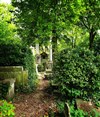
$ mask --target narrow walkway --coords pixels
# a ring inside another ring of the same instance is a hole
[[[36,91],[30,94],[22,94],[18,95],[16,99],[14,100],[14,104],[16,108],[15,112],[16,114],[16,116],[14,117],[43,117],[43,115],[46,115],[50,108],[51,110],[51,107],[54,111],[56,109],[55,100],[54,102],[54,97],[45,91],[45,90],[48,86],[49,85],[49,81],[47,80],[40,79],[38,87]]]

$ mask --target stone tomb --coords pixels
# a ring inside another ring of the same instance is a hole
[[[0,84],[4,83],[4,84],[8,83],[9,85],[7,95],[5,97],[6,99],[13,98],[14,94],[14,90],[15,84],[16,82],[17,88],[20,84],[25,85],[27,83],[28,77],[28,71],[24,71],[22,66],[1,66],[0,69]],[[0,94],[1,93],[2,93],[1,96],[3,94],[2,87],[0,88],[1,90]],[[0,86],[2,86],[1,84]]]

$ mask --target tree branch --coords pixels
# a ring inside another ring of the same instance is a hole
[[[84,26],[89,30],[90,29],[88,25],[87,26],[84,20],[84,17],[81,21]]]

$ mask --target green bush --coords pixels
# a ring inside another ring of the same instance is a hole
[[[35,67],[36,69],[35,64],[35,57],[33,55],[31,50],[29,49],[28,48],[26,52],[25,63],[25,67],[28,71],[29,78],[28,76],[29,82],[28,83],[30,87],[30,91],[34,89],[35,88],[37,84],[37,78],[36,71]]]
[[[16,43],[12,43],[8,42],[10,43],[0,43],[0,66],[14,66],[23,65],[24,64],[24,60],[26,49],[26,48],[21,45],[23,44]]]
[[[67,49],[61,52],[55,57],[55,61],[53,69],[54,73],[53,74],[54,84],[55,82],[58,86],[58,92],[62,95],[69,97],[69,99],[77,98],[81,98],[90,99],[96,100],[94,99],[99,100],[99,96],[98,92],[100,91],[100,84],[99,79],[100,81],[100,76],[99,69],[97,57],[94,56],[94,53],[87,49],[83,48],[77,48],[79,49],[75,49],[71,50]]]
[[[7,101],[3,100],[1,101],[0,102],[0,117],[14,117],[15,115],[14,111],[15,107],[11,104],[13,103],[8,103]]]
[[[80,109],[75,109],[73,105],[71,105],[70,110],[71,117],[99,117],[100,116],[100,112],[99,114],[96,110],[92,110],[91,112],[86,112]]]
[[[38,67],[38,71],[41,72],[45,71],[45,68],[43,64],[39,64]]]
[[[84,110],[79,109],[75,109],[74,106],[71,106],[70,109],[70,113],[72,117],[88,117],[88,114],[83,111]]]

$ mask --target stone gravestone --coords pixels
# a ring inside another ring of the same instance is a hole
[[[4,66],[0,67],[0,84],[4,84],[2,83],[7,84],[9,84],[7,93],[5,97],[7,99],[13,98],[14,94],[14,90],[15,84],[15,82],[17,86],[21,84],[24,85],[25,85],[26,82],[27,84],[28,72],[29,71],[23,71],[23,67],[21,66]],[[2,96],[4,92],[2,90],[2,85],[0,85],[0,90],[1,92],[0,93],[3,93],[1,94]]]

